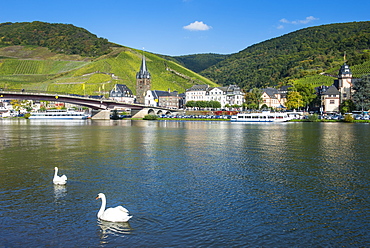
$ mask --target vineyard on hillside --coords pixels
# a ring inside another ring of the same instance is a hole
[[[26,60],[8,59],[1,63],[0,64],[0,75],[23,75],[46,74],[56,74],[74,70],[87,64],[89,62],[71,61],[64,61],[42,60]]]
[[[309,76],[299,79],[295,80],[294,82],[299,84],[308,85],[315,87],[323,85],[332,85],[334,81],[335,78],[328,76],[322,75],[318,74],[320,75],[315,75]]]
[[[73,60],[50,59],[38,60],[29,58],[24,59],[25,49],[11,49],[5,51],[0,49],[0,88],[7,89],[13,89],[38,90],[63,93],[93,95],[102,94],[107,95],[115,84],[125,84],[136,94],[136,74],[140,69],[143,55],[145,56],[148,69],[152,78],[152,90],[165,90],[177,91],[181,93],[195,84],[207,84],[213,87],[218,86],[209,80],[171,61],[167,61],[159,56],[149,53],[127,48],[115,48],[113,52],[95,59],[87,61],[79,61]],[[43,57],[50,58],[49,54],[44,50]],[[18,51],[23,57],[20,59],[16,59]],[[12,54],[11,59],[9,52],[11,50]],[[5,53],[2,58],[2,52]]]
[[[370,61],[367,61],[360,65],[355,65],[350,67],[352,71],[353,75],[353,77],[358,78],[359,78],[365,75],[369,75],[370,73]]]

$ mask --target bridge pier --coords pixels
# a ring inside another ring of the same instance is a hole
[[[96,120],[110,120],[110,115],[111,111],[109,110],[92,110],[92,115],[91,119]]]
[[[146,114],[147,116],[148,114],[148,109],[146,108],[144,108],[140,110],[132,109],[131,112],[132,118],[144,118]]]

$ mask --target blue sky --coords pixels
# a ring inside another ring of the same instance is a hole
[[[334,1],[320,0],[300,1],[294,0],[272,1],[262,0],[138,0],[133,1],[123,0],[107,0],[103,1],[89,0],[18,0],[16,1],[2,1],[0,8],[0,23],[7,22],[23,22],[40,21],[52,23],[59,23],[72,24],[86,29],[92,33],[118,44],[138,49],[143,49],[149,52],[172,56],[205,53],[229,54],[238,52],[254,44],[292,32],[307,27],[327,24],[360,21],[370,21],[370,0],[347,1],[339,0]]]

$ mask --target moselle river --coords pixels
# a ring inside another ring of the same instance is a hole
[[[358,123],[302,123],[256,124],[202,121],[142,121],[130,120],[108,121],[49,121],[0,119],[0,190],[1,194],[0,209],[1,247],[370,247],[369,193],[370,189],[370,125]],[[101,192],[107,195],[107,207],[123,206],[129,210],[132,217],[128,223],[116,224],[98,220],[96,215],[102,203],[94,198]],[[59,167],[59,174],[66,174],[68,178],[67,186],[53,186],[52,179],[55,166]]]

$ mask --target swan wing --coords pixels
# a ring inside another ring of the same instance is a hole
[[[62,185],[66,184],[66,181],[67,179],[65,175],[64,175],[61,177],[57,176],[53,178],[53,183],[56,184]]]
[[[118,206],[114,208],[122,212],[128,213],[129,211],[125,208],[121,206]]]
[[[106,209],[100,218],[103,220],[114,222],[126,222],[133,216],[129,216],[128,212],[129,211],[121,206],[118,206],[118,207]]]

